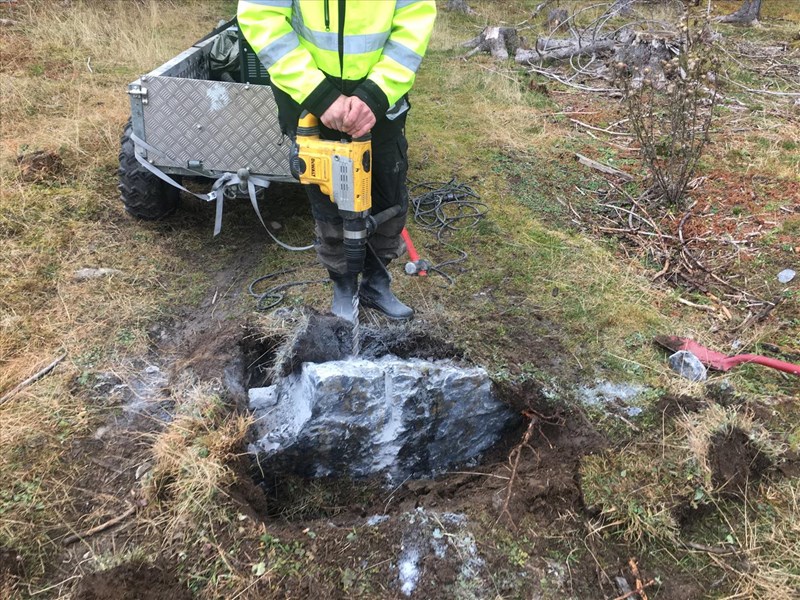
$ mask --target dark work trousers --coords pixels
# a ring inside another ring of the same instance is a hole
[[[371,214],[375,215],[386,209],[399,205],[403,208],[399,215],[378,226],[369,241],[377,256],[385,261],[393,260],[403,255],[406,249],[401,233],[405,226],[409,201],[406,180],[408,165],[407,151],[408,146],[404,131],[407,111],[392,120],[384,116],[378,119],[372,130],[372,207]],[[342,220],[334,203],[314,185],[305,185],[316,227],[315,247],[319,262],[330,271],[341,274],[347,273],[344,251]],[[300,107],[285,94],[273,87],[279,109],[282,131],[294,139]],[[329,129],[320,123],[320,136],[324,139],[337,140],[349,138],[345,134]]]

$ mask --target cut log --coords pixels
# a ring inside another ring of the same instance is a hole
[[[520,49],[516,52],[515,59],[518,64],[529,64],[555,60],[566,60],[573,57],[613,51],[617,44],[616,40],[610,39],[600,39],[594,42],[582,43],[578,40],[545,38],[537,41],[537,48],[533,50],[527,49]]]

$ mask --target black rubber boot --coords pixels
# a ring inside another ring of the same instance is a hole
[[[391,319],[400,320],[407,320],[414,317],[414,310],[399,300],[390,289],[391,277],[386,268],[388,261],[382,261],[375,256],[372,251],[368,249],[363,277],[359,290],[360,303],[365,306],[378,310]]]
[[[356,315],[353,300],[358,290],[358,280],[357,275],[341,274],[329,271],[330,277],[333,283],[333,297],[331,311],[335,316],[342,318],[351,322],[355,322]]]

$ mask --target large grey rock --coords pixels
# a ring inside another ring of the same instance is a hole
[[[491,381],[483,368],[459,368],[448,362],[430,362],[417,359],[402,360],[391,355],[375,360],[355,359],[318,364],[305,363],[300,370],[283,379],[268,392],[258,392],[250,397],[276,397],[275,405],[259,402],[250,403],[255,416],[256,441],[250,445],[250,451],[259,455],[262,467],[286,470],[307,476],[346,474],[358,477],[382,472],[397,477],[421,477],[437,472],[475,457],[498,441],[503,432],[517,417],[508,407],[495,398]]]
[[[690,351],[682,350],[672,354],[669,358],[669,364],[670,368],[681,376],[695,382],[705,381],[707,378],[707,372],[706,368],[698,358]]]

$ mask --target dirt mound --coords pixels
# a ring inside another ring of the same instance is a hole
[[[749,438],[746,432],[738,428],[734,428],[729,431],[721,431],[712,436],[709,452],[709,461],[712,471],[712,482],[721,492],[739,496],[744,494],[749,484],[758,480],[761,476],[771,465],[771,461]]]
[[[161,600],[165,599],[176,600],[191,600],[191,594],[173,575],[158,568],[144,565],[123,564],[110,570],[89,574],[80,581],[73,596],[77,600]]]
[[[49,151],[36,151],[31,153],[18,156],[17,161],[20,171],[20,176],[23,181],[28,182],[40,182],[50,179],[56,178],[63,173],[64,166],[61,157],[56,153]]]

